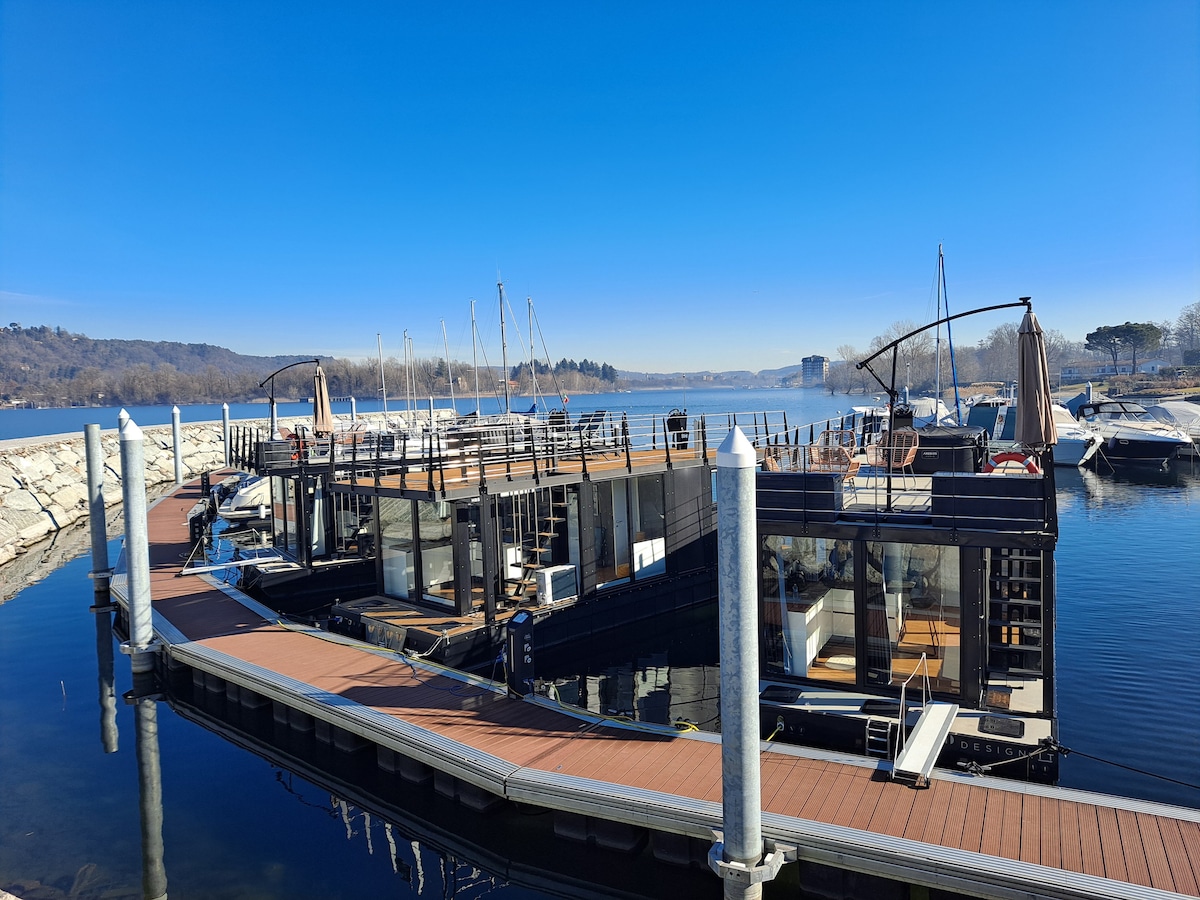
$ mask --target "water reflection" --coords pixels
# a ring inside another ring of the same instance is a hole
[[[98,666],[98,689],[100,713],[100,734],[102,747],[107,755],[118,751],[118,732],[116,720],[116,697],[111,607],[95,609],[96,646]]]
[[[141,829],[143,897],[147,900],[164,900],[167,896],[167,881],[164,860],[163,827],[163,799],[159,750],[156,694],[134,698],[136,751],[139,782],[139,806]]]
[[[298,804],[322,812],[340,824],[345,841],[370,857],[383,856],[399,884],[398,896],[421,898],[476,897],[497,893],[507,897],[540,898],[549,896],[654,898],[670,896],[718,898],[722,885],[705,870],[666,865],[654,860],[648,845],[632,856],[581,846],[555,836],[553,812],[506,804],[486,813],[472,812],[438,792],[433,781],[417,784],[381,767],[373,744],[351,751],[321,739],[315,729],[301,730],[275,719],[271,705],[246,705],[236,689],[228,691],[174,684],[168,696],[171,709],[182,718],[265,760],[273,769],[275,782]]]

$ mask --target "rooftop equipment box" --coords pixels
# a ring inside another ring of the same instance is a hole
[[[936,472],[972,473],[981,471],[986,452],[987,442],[987,430],[978,426],[928,426],[918,430],[918,446],[913,468],[914,473],[931,475]]]

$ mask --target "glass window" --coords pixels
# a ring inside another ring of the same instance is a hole
[[[295,559],[299,559],[301,549],[298,536],[295,483],[294,479],[272,476],[272,523],[275,547]]]
[[[421,551],[421,582],[426,599],[449,604],[454,603],[454,566],[453,549],[452,504],[444,501],[422,501],[415,502],[418,512],[418,533]]]
[[[916,673],[914,684],[927,673],[932,690],[958,694],[960,685],[961,592],[958,547],[867,541],[866,547],[866,682],[872,685],[900,685]]]
[[[850,685],[856,682],[857,665],[855,645],[854,576],[856,563],[853,542],[823,538],[766,535],[761,538],[762,567],[761,600],[761,622],[766,671],[799,676]]]
[[[415,570],[415,556],[413,547],[412,500],[380,497],[379,502],[380,536],[380,550],[384,580],[384,593],[389,596],[406,599],[416,591]]]
[[[664,480],[661,474],[639,476],[632,482],[633,500],[633,572],[635,578],[666,574],[665,544],[665,497]]]
[[[625,481],[593,482],[594,496],[594,536],[596,560],[597,586],[630,578],[630,533],[629,508]]]

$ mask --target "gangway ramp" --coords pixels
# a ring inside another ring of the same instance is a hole
[[[942,702],[932,702],[927,704],[894,763],[892,777],[897,780],[910,780],[918,784],[927,784],[959,708],[957,704]]]

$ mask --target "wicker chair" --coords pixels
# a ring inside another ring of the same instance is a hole
[[[860,461],[854,456],[855,442],[855,433],[849,430],[828,430],[821,433],[809,453],[810,471],[839,474],[843,476],[845,486],[854,491],[854,479],[860,467]]]
[[[866,446],[866,462],[878,471],[882,470],[914,475],[913,466],[918,449],[919,438],[916,431],[902,428],[882,433],[877,442]]]

